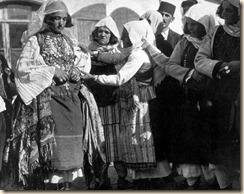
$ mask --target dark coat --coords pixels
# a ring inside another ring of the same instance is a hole
[[[181,38],[181,35],[180,35],[172,30],[170,29],[169,28],[169,32],[167,40],[165,40],[163,36],[160,34],[156,36],[156,45],[159,50],[167,56],[169,57],[171,54],[174,48],[178,42]]]
[[[179,34],[170,29],[169,32],[167,40],[171,45],[173,49],[174,49],[174,48],[178,42],[181,38],[182,36]]]
[[[155,151],[156,155],[156,160],[159,161],[165,159],[170,160],[171,156],[171,142],[174,134],[172,133],[177,126],[177,123],[179,115],[179,107],[180,109],[182,91],[180,87],[179,81],[171,77],[167,76],[156,88],[156,98],[152,100],[149,104],[150,118],[152,122],[152,131],[154,138]],[[163,36],[160,33],[156,38],[156,45],[159,50],[167,56],[170,56],[174,48],[177,43],[181,38],[181,36],[173,31],[169,29],[168,40],[165,40]]]

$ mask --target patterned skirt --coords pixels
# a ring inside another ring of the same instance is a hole
[[[106,158],[106,162],[110,162],[121,161],[122,158],[120,157],[119,150],[119,132],[120,134],[119,127],[120,121],[119,104],[115,104],[104,107],[99,107],[99,111],[103,126],[104,130],[105,142]]]
[[[145,168],[156,167],[156,163],[154,143],[150,125],[150,121],[148,107],[148,102],[140,102],[137,106],[130,109],[122,109],[121,116],[121,126],[119,140],[120,141],[119,146],[121,156],[122,160],[126,163],[128,168],[136,169],[141,168]]]
[[[121,116],[120,125],[119,144],[120,156],[126,164],[128,168],[137,169],[146,169],[152,167],[156,167],[156,163],[154,143],[151,128],[149,113],[149,106],[148,101],[155,98],[154,92],[152,87],[148,85],[139,85],[137,81],[133,80],[124,85],[120,89],[120,112]]]

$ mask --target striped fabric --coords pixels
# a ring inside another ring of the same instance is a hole
[[[139,87],[138,94],[140,100],[135,105],[132,99],[133,98],[130,94],[130,87],[133,81],[132,80],[121,87],[121,92],[120,99],[120,103],[121,121],[119,139],[119,144],[120,156],[127,165],[127,167],[135,169],[142,168],[156,167],[155,151],[153,139],[150,124],[148,101],[154,97],[152,90],[149,88],[152,86],[147,86]],[[145,91],[149,92],[146,95]],[[144,98],[140,97],[144,96]]]
[[[155,153],[153,139],[151,131],[149,114],[148,107],[148,103],[139,102],[138,106],[130,109],[126,109],[122,108],[122,114],[120,140],[120,148],[122,156],[122,160],[127,163],[127,167],[132,168],[144,168],[155,167]]]
[[[106,161],[109,162],[120,161],[121,159],[119,156],[118,137],[119,139],[119,125],[120,121],[119,110],[119,105],[117,104],[113,104],[115,105],[111,105],[104,107],[100,107],[99,110],[100,115],[104,129],[105,142],[106,148]]]

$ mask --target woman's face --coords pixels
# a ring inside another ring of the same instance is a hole
[[[56,33],[61,33],[61,32],[65,27],[67,19],[67,13],[63,12],[56,12],[58,13],[54,13],[50,15],[50,21],[48,21],[48,26],[49,24],[50,29]]]
[[[191,36],[195,38],[199,38],[199,39],[203,38],[204,35],[206,35],[206,31],[203,25],[190,18],[186,17],[186,24],[184,25],[187,25],[187,29],[189,32],[190,36]]]
[[[98,26],[97,35],[97,42],[101,45],[108,45],[110,41],[111,36],[111,32],[107,27],[103,26],[99,27]]]
[[[222,12],[221,17],[225,20],[225,24],[231,25],[236,24],[239,20],[240,19],[238,15],[238,11],[236,7],[235,7],[227,1],[224,1],[222,4]]]
[[[124,28],[122,32],[121,39],[121,40],[123,43],[123,48],[127,48],[132,46],[132,44],[130,40],[129,35],[126,29]]]

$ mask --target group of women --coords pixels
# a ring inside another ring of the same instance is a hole
[[[45,189],[45,186],[54,184],[57,189],[69,190],[74,179],[80,176],[85,176],[88,189],[109,189],[108,167],[112,161],[118,176],[118,189],[142,189],[148,187],[152,189],[165,189],[164,184],[169,180],[173,182],[172,175],[175,170],[184,177],[189,189],[198,189],[202,174],[210,186],[215,180],[219,189],[231,189],[232,182],[230,173],[232,169],[231,157],[234,135],[239,133],[240,95],[240,4],[238,0],[223,0],[218,9],[218,15],[225,20],[224,25],[216,26],[213,17],[199,4],[194,5],[184,14],[184,34],[169,58],[155,47],[155,38],[153,26],[156,22],[143,19],[126,23],[120,37],[116,24],[110,16],[98,21],[91,35],[91,42],[87,49],[82,46],[72,37],[67,28],[73,26],[66,6],[61,0],[48,0],[39,9],[38,17],[29,27],[25,44],[17,64],[13,68],[15,84],[18,96],[14,104],[14,111],[12,115],[12,131],[6,139],[4,149],[1,154],[3,162],[1,172],[5,179],[11,180],[12,186],[17,185],[27,189]],[[175,128],[165,135],[170,139],[166,157],[157,157],[166,149],[159,147],[161,139],[157,137],[158,130],[152,122],[153,106],[161,106],[156,103],[150,103],[156,98],[155,83],[163,81],[165,76],[170,76],[179,81],[179,97],[180,101]],[[133,184],[127,180],[128,169],[132,172]]]

